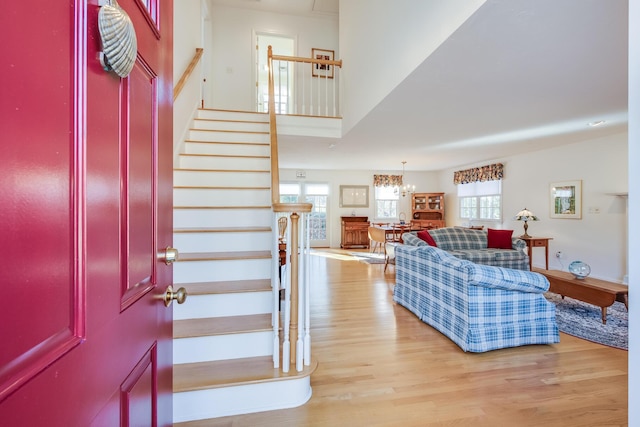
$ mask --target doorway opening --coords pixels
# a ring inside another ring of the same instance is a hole
[[[293,37],[266,33],[256,33],[256,58],[255,65],[256,87],[256,92],[255,96],[257,112],[268,112],[269,97],[268,86],[268,46],[271,45],[273,54],[277,55],[294,56],[295,48],[295,42]],[[275,108],[277,114],[284,114],[289,113],[293,105],[294,71],[293,63],[289,62],[274,61],[275,100]]]

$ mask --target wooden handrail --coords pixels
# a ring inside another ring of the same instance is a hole
[[[293,62],[312,63],[324,65],[333,65],[342,68],[342,60],[326,60],[310,58],[299,57],[278,55],[273,55],[272,58],[274,60],[289,61]]]
[[[186,84],[187,81],[193,72],[197,64],[200,60],[203,54],[203,48],[196,48],[196,52],[194,56],[184,72],[175,87],[173,93],[173,100],[175,101]]]
[[[280,203],[279,182],[279,168],[277,142],[277,132],[275,106],[275,94],[273,69],[272,46],[268,45],[268,65],[269,71],[268,75],[269,95],[269,105],[270,135],[271,149],[270,153],[271,157],[271,186],[272,204]]]

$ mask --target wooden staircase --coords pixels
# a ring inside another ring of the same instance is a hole
[[[232,415],[298,406],[306,402],[311,396],[310,375],[315,365],[298,372],[294,369],[285,373],[273,366],[274,332],[272,319],[280,314],[274,312],[273,275],[276,254],[272,254],[277,231],[273,231],[274,215],[271,204],[271,187],[269,123],[267,114],[208,110],[199,110],[174,173],[174,246],[181,252],[174,266],[174,288],[185,287],[189,296],[184,304],[174,306],[174,426],[187,426],[193,421]]]

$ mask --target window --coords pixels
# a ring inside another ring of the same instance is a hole
[[[309,215],[309,222],[311,245],[313,247],[329,247],[328,226],[328,208],[329,192],[330,186],[326,183],[298,183],[294,182],[284,183],[280,182],[280,203],[292,203],[307,202],[313,204],[312,210]]]
[[[298,198],[301,192],[300,184],[296,183],[280,183],[279,190],[280,188],[280,203],[298,203]]]
[[[458,184],[459,212],[460,218],[472,220],[501,221],[501,180],[495,180],[493,181],[478,182],[462,184]]]
[[[398,218],[399,186],[375,186],[375,219],[393,219]]]

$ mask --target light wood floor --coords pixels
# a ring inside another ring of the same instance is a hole
[[[499,350],[479,354],[465,353],[448,339],[393,302],[394,266],[383,273],[384,265],[370,265],[353,259],[346,251],[316,251],[312,259],[312,355],[320,363],[311,380],[314,394],[306,405],[296,408],[230,417],[190,424],[194,426],[491,426],[627,426],[627,352],[599,345],[561,333],[561,344],[530,346]]]

